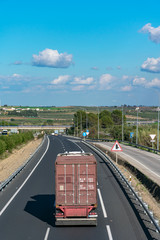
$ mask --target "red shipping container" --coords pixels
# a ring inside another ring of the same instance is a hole
[[[96,225],[97,222],[95,210],[97,206],[97,163],[95,157],[91,153],[72,152],[68,153],[58,154],[55,164],[55,173],[56,195],[56,225],[69,224],[87,224]]]

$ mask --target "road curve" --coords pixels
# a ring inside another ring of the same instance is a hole
[[[63,239],[68,240],[72,239],[81,240],[95,239],[102,240],[133,240],[148,239],[147,236],[138,220],[129,203],[117,182],[105,163],[94,153],[97,160],[98,176],[98,227],[55,227],[54,216],[54,201],[55,197],[54,174],[54,165],[57,154],[67,151],[80,151],[84,150],[86,152],[90,151],[87,146],[80,142],[60,136],[50,136],[45,142],[40,150],[38,151],[33,159],[19,175],[0,193],[0,239],[5,240],[52,240],[54,239],[59,240]]]
[[[153,153],[149,152],[139,149],[129,146],[123,145],[125,144],[120,144],[120,145],[122,148],[123,152],[118,152],[117,154],[121,156],[127,160],[130,163],[137,168],[143,173],[149,177],[160,186],[160,155]],[[97,142],[97,144],[101,146],[106,148],[106,150],[111,150],[111,149],[114,144],[113,142],[101,142],[103,143]]]

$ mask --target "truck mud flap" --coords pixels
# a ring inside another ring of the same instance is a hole
[[[55,225],[58,226],[68,226],[73,225],[71,226],[76,225],[84,225],[93,226],[97,226],[97,218],[64,218],[66,219],[62,218],[56,218]]]

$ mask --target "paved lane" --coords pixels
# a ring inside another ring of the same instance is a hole
[[[157,183],[160,185],[160,155],[149,152],[139,149],[133,147],[120,144],[123,150],[124,151],[117,154],[123,157],[129,162],[139,169],[141,171],[152,179]],[[101,143],[97,143],[106,148],[106,150],[111,150],[112,147],[114,143],[112,142],[105,142]]]
[[[4,191],[0,193],[0,211],[1,211],[9,199],[19,188],[26,178],[32,171],[41,158],[45,151],[46,152],[42,159],[28,180],[17,194],[13,200],[1,215],[0,218],[0,239],[5,240],[51,240],[55,239],[59,240],[63,239],[68,240],[72,239],[81,240],[89,239],[110,240],[126,240],[132,240],[147,239],[143,230],[123,193],[112,174],[104,163],[96,154],[98,171],[98,195],[98,227],[55,227],[54,220],[54,202],[55,198],[54,175],[54,164],[57,154],[66,151],[78,151],[82,150],[87,151],[91,151],[81,143],[73,141],[73,142],[62,136],[50,136],[48,142],[46,142],[43,151],[39,153],[33,161],[25,169]],[[47,152],[46,150],[47,146],[49,146]],[[105,215],[104,208],[106,212]]]

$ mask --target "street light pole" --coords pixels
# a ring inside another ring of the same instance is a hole
[[[159,112],[160,108],[159,107],[157,108],[158,114],[158,120],[157,133],[157,150],[159,150]]]
[[[86,111],[86,131],[88,129],[87,122],[87,108]]]
[[[136,144],[138,144],[138,113],[139,107],[136,108],[137,112],[137,122],[136,135]]]
[[[98,140],[99,138],[99,106],[98,108]]]
[[[78,136],[78,111],[77,113],[77,138]]]
[[[123,111],[123,104],[122,106],[122,143],[124,140],[124,128],[123,130],[124,124]]]
[[[81,130],[80,137],[82,133],[82,112],[80,112],[81,116]]]

